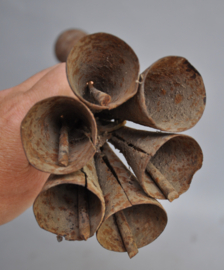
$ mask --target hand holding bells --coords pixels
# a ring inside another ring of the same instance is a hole
[[[188,190],[194,173],[202,167],[203,155],[200,146],[193,138],[185,135],[152,132],[135,130],[124,126],[127,120],[166,131],[176,132],[186,130],[195,125],[202,115],[205,105],[205,90],[202,78],[198,72],[185,58],[173,56],[165,57],[154,63],[140,75],[138,58],[130,47],[121,39],[106,33],[87,34],[74,29],[66,32],[59,37],[56,44],[56,53],[59,61],[67,61],[66,71],[69,83],[74,94],[74,98],[66,97],[53,97],[39,102],[33,106],[24,119],[21,126],[21,133],[24,149],[29,162],[36,168],[51,174],[34,203],[34,214],[40,227],[57,235],[57,240],[86,240],[96,232],[98,242],[106,249],[119,252],[127,252],[130,258],[134,257],[140,248],[154,241],[164,231],[167,221],[166,212],[156,199],[167,199],[171,202]],[[107,140],[122,152],[134,172],[135,176],[124,166],[108,145]]]

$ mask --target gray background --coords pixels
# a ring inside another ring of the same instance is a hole
[[[26,0],[0,0],[0,89],[8,88],[21,82],[35,73],[47,67],[57,63],[53,51],[53,45],[56,38],[61,31],[73,27],[80,28],[90,33],[99,32],[108,32],[121,38],[131,46],[139,57],[142,71],[159,58],[169,55],[177,55],[186,57],[201,73],[206,87],[207,95],[207,105],[203,117],[195,127],[184,133],[192,136],[199,142],[204,154],[204,161],[202,169],[195,174],[190,190],[172,203],[161,201],[168,214],[168,224],[165,230],[155,242],[139,250],[139,254],[130,261],[127,254],[110,252],[102,248],[94,236],[86,242],[67,242],[57,243],[55,236],[39,228],[35,219],[31,208],[13,221],[0,227],[0,270],[23,270],[100,269],[127,269],[131,270],[150,269],[182,270],[193,269],[223,269],[224,263],[224,224],[223,137],[223,100],[224,96],[223,85],[224,63],[224,1],[199,1],[195,0],[181,1],[140,0],[136,1],[120,0],[107,1],[43,0],[36,1]],[[140,127],[129,123],[133,127]]]

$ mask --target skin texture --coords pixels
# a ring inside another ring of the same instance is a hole
[[[37,102],[43,99],[54,96],[68,96],[76,98],[68,84],[65,69],[65,63],[62,63],[44,70],[36,74],[24,82],[14,87],[1,91],[0,92],[0,225],[4,224],[12,220],[21,214],[32,205],[36,197],[41,190],[49,175],[48,173],[41,172],[32,167],[28,162],[23,149],[20,136],[20,128],[21,122],[30,108]]]

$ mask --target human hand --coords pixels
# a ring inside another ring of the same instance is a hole
[[[20,126],[23,119],[30,108],[39,101],[52,96],[69,96],[76,98],[68,85],[65,69],[65,62],[44,70],[36,74],[24,82],[12,88],[0,91],[0,225],[8,222],[14,219],[32,205],[36,197],[42,188],[47,179],[50,174],[39,171],[30,165],[25,155],[21,141],[20,132]]]

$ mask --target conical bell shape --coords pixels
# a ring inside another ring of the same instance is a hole
[[[95,157],[96,166],[100,184],[104,195],[106,208],[104,220],[97,232],[97,239],[103,247],[109,250],[120,252],[128,252],[130,259],[138,253],[138,248],[140,248],[147,245],[153,241],[161,234],[165,227],[167,222],[167,216],[165,211],[161,205],[156,200],[145,195],[135,178],[127,168],[122,163],[109,147],[107,143],[103,145],[101,154],[96,154]]]
[[[87,35],[78,41],[71,51],[67,59],[67,75],[70,86],[74,92],[92,111],[96,112],[105,109],[111,110],[122,104],[136,94],[138,85],[139,63],[137,56],[131,48],[122,40],[112,35],[104,33],[95,33],[97,34]]]
[[[203,159],[202,150],[196,141],[191,137],[184,135],[160,133],[149,132],[123,127],[113,133],[110,142],[123,153],[128,163],[131,167],[144,191],[150,196],[157,199],[167,199],[171,201],[177,198],[190,187],[191,181],[195,172],[201,168]]]
[[[78,41],[80,39],[86,35],[88,34],[78,29],[70,29],[61,33],[58,37],[55,43],[55,54],[57,58],[60,62],[66,62],[67,58],[68,55],[71,50]]]
[[[138,92],[134,97],[124,104],[111,112],[107,112],[107,117],[124,120],[129,120],[133,122],[165,131],[174,132],[180,132],[191,128],[198,122],[202,115],[205,108],[206,94],[202,77],[196,69],[183,57],[169,56],[159,60],[153,64],[141,74],[141,80]]]
[[[40,227],[57,235],[60,242],[64,236],[66,240],[86,240],[90,237],[93,236],[101,223],[105,212],[105,205],[103,195],[99,185],[94,163],[93,158],[89,163],[80,170],[70,174],[57,176],[55,175],[51,175],[40,193],[34,202],[33,209],[36,219]]]
[[[97,139],[97,132],[96,123],[93,115],[91,112],[83,103],[76,99],[68,97],[61,96],[59,97],[54,97],[43,100],[37,103],[32,107],[23,120],[21,126],[21,133],[23,146],[27,157],[30,163],[36,168],[42,171],[54,174],[67,174],[81,169],[93,156],[96,150],[95,146]]]

